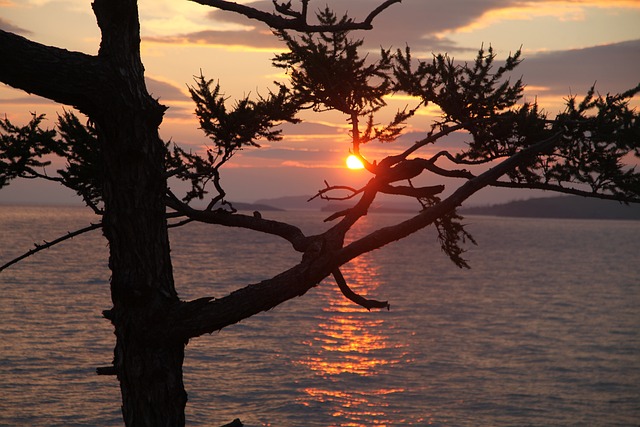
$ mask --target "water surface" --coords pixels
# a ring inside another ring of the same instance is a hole
[[[238,417],[248,426],[522,426],[638,426],[640,413],[640,270],[638,266],[640,223],[631,221],[547,220],[470,217],[465,220],[480,245],[466,252],[472,270],[459,270],[440,251],[434,233],[427,231],[353,261],[342,270],[352,288],[373,298],[391,301],[391,311],[367,311],[345,300],[330,279],[306,295],[211,335],[192,340],[187,349],[184,378],[189,395],[188,426],[217,426]],[[119,387],[114,377],[96,377],[94,367],[110,365],[115,337],[109,323],[99,313],[110,307],[106,243],[98,230],[38,254],[0,274],[0,426],[121,426]],[[252,232],[195,224],[171,231],[175,278],[182,299],[224,295],[240,286],[270,277],[298,262],[299,257],[284,241]],[[51,239],[96,220],[82,208],[4,207],[0,207],[0,261],[5,261],[30,248],[34,242]],[[283,212],[264,215],[291,221],[309,232],[323,226],[321,212]],[[398,215],[370,215],[356,232],[399,219]]]

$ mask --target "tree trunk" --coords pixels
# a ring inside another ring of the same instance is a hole
[[[111,287],[113,306],[108,315],[115,328],[116,342],[114,362],[122,393],[122,408],[125,424],[130,427],[184,426],[185,420],[184,411],[187,399],[182,377],[185,341],[165,335],[167,314],[179,300],[174,286],[165,210],[166,179],[164,163],[165,149],[157,131],[165,109],[147,93],[139,50],[140,40],[136,0],[94,0],[93,7],[103,36],[98,57],[104,62],[108,77],[98,90],[101,98],[90,115],[96,126],[104,161],[104,204],[103,231],[110,248],[109,266],[112,272]]]
[[[109,242],[110,253],[109,264],[112,271],[111,286],[113,306],[109,316],[113,322],[117,339],[114,362],[121,388],[124,420],[128,427],[175,426],[184,425],[184,409],[187,401],[182,380],[182,369],[185,342],[165,336],[167,314],[172,306],[179,303],[173,280],[163,198],[166,186],[162,171],[162,143],[157,134],[157,129],[144,114],[134,113],[120,105],[110,109],[118,112],[110,117],[108,130],[103,123],[98,128],[103,147],[105,174],[103,231]]]
[[[0,81],[29,92],[75,107],[90,118],[96,128],[103,162],[104,201],[103,232],[109,243],[113,308],[104,314],[114,324],[116,339],[113,368],[100,371],[116,373],[121,385],[123,414],[126,426],[133,427],[181,426],[185,423],[184,409],[187,401],[182,378],[182,368],[186,339],[166,333],[168,315],[179,302],[174,286],[165,210],[166,179],[165,174],[165,149],[158,132],[165,108],[149,95],[144,82],[144,70],[140,57],[140,35],[136,0],[94,0],[92,5],[102,34],[99,54],[94,56],[43,45],[1,30],[0,31]]]

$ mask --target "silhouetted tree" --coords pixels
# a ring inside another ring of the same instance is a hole
[[[164,143],[157,132],[166,108],[153,99],[145,88],[136,0],[95,0],[92,4],[103,37],[96,57],[40,44],[0,30],[0,82],[75,108],[89,119],[86,126],[70,111],[59,116],[57,131],[41,129],[42,116],[34,115],[30,124],[18,127],[5,118],[0,123],[0,187],[17,177],[52,179],[76,191],[101,218],[100,226],[109,243],[112,308],[103,312],[115,328],[116,341],[113,366],[99,369],[100,374],[115,374],[120,382],[124,422],[128,426],[183,426],[186,401],[182,372],[185,346],[190,339],[215,331],[301,295],[331,275],[346,297],[368,309],[387,307],[387,303],[364,298],[350,290],[339,268],[360,255],[407,236],[429,225],[436,226],[443,251],[460,267],[467,267],[460,242],[472,238],[465,230],[455,209],[466,199],[486,186],[539,189],[630,202],[640,202],[640,175],[622,163],[625,155],[640,155],[640,128],[637,112],[628,106],[640,86],[621,94],[600,96],[592,89],[582,101],[569,97],[564,113],[550,119],[533,103],[519,103],[523,89],[521,79],[511,83],[507,75],[521,62],[518,51],[496,69],[493,50],[481,50],[473,64],[458,64],[446,55],[436,55],[430,62],[414,61],[409,48],[395,52],[383,49],[375,60],[360,56],[361,41],[348,38],[351,30],[370,29],[375,16],[399,0],[386,0],[362,22],[336,17],[328,8],[318,13],[318,24],[307,23],[308,0],[302,0],[300,9],[276,1],[274,14],[222,0],[194,0],[202,4],[236,12],[270,25],[289,50],[274,57],[274,66],[285,69],[291,81],[264,97],[242,99],[229,109],[219,87],[201,75],[190,89],[201,128],[213,143],[205,153],[192,153]],[[221,168],[239,149],[282,137],[275,126],[285,121],[297,122],[296,114],[303,109],[340,111],[351,125],[352,151],[363,161],[372,178],[361,188],[326,185],[316,197],[353,200],[352,206],[327,218],[336,223],[321,234],[309,236],[293,225],[236,212],[227,202],[220,181]],[[244,228],[283,237],[302,255],[300,262],[275,277],[239,289],[224,298],[203,297],[192,301],[180,301],[173,278],[167,227],[191,221]],[[345,237],[355,223],[364,216],[379,193],[417,199],[416,214],[403,222],[382,228],[344,245]],[[443,113],[423,137],[400,154],[369,162],[362,154],[365,145],[374,141],[393,142],[402,132],[405,121],[429,104],[436,104]],[[414,96],[417,104],[395,114],[388,124],[378,125],[375,117],[386,104],[385,96],[399,92]],[[419,157],[420,150],[460,130],[469,133],[469,143],[460,152],[441,151],[429,157]],[[442,196],[444,185],[415,187],[411,180],[424,174],[460,179],[461,185],[447,197]],[[54,177],[41,172],[49,154],[66,158],[66,166]],[[181,197],[168,190],[167,179],[173,176],[190,183],[190,190]],[[210,196],[208,207],[199,210],[190,202]],[[476,175],[463,167],[486,165],[485,171]],[[347,195],[338,197],[334,191],[347,189]]]

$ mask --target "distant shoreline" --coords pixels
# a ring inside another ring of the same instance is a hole
[[[498,216],[509,217],[575,219],[613,219],[640,220],[640,205],[636,204],[626,205],[617,201],[587,198],[576,196],[556,196],[558,197],[538,198],[514,201],[502,204],[464,208],[460,209],[461,214]]]
[[[576,196],[557,196],[545,198],[535,198],[485,206],[461,207],[459,212],[464,215],[533,218],[633,220],[640,220],[640,204],[634,204],[626,205],[617,201],[587,198]],[[349,208],[352,204],[344,203],[331,203],[315,200],[311,203],[307,203],[309,196],[293,196],[274,199],[262,199],[254,203],[238,202],[231,202],[232,207],[240,211],[313,211],[334,212]],[[407,203],[381,202],[368,209],[372,213],[419,213],[419,205]],[[80,204],[61,204],[15,203],[0,201],[0,206],[51,207],[84,207]]]

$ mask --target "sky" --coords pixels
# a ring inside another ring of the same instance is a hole
[[[640,0],[403,0],[376,17],[373,31],[352,33],[357,38],[364,38],[366,47],[374,54],[380,47],[396,49],[410,45],[414,58],[429,60],[434,53],[446,53],[460,61],[472,61],[480,47],[492,46],[499,62],[521,47],[524,59],[511,78],[523,77],[526,86],[524,100],[535,100],[551,117],[562,110],[563,100],[572,95],[581,96],[594,84],[601,94],[623,91],[640,83]],[[208,141],[199,129],[187,88],[199,74],[219,82],[230,103],[247,94],[264,94],[283,78],[281,71],[271,66],[271,58],[284,49],[266,25],[228,12],[223,12],[185,0],[139,0],[143,56],[149,92],[169,108],[160,129],[161,136],[189,149],[201,151]],[[262,148],[242,150],[221,173],[228,200],[249,202],[264,198],[313,194],[327,183],[359,185],[368,179],[367,172],[347,170],[345,162],[349,149],[348,123],[339,113],[303,114],[303,124],[282,126],[285,137],[281,142],[262,143]],[[92,54],[97,54],[100,36],[89,0],[0,0],[0,29],[11,31],[41,43]],[[0,114],[4,114],[14,123],[25,124],[33,112],[47,114],[49,126],[53,126],[57,113],[66,107],[0,84]],[[65,203],[75,200],[72,193],[54,184],[19,181],[0,191],[0,202]],[[398,152],[425,134],[438,111],[429,108],[407,123],[406,136],[397,144],[367,145],[363,152],[368,159],[377,159]],[[340,15],[346,12],[360,21],[383,0],[310,0],[310,10],[317,10],[328,4]],[[474,197],[474,204],[495,203],[528,196],[505,190],[487,190]],[[405,97],[388,98],[388,117],[409,102]],[[237,1],[266,11],[273,11],[269,1]],[[448,192],[454,189],[453,183],[446,182]]]

